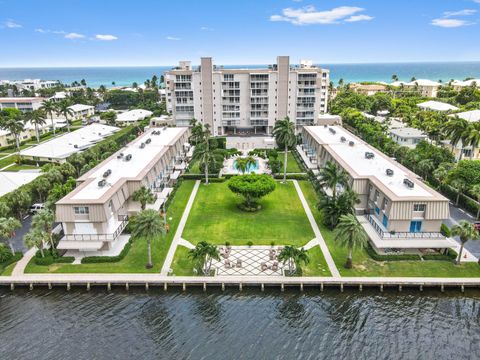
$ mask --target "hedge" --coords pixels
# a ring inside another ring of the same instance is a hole
[[[23,253],[19,252],[16,252],[15,254],[11,256],[8,260],[5,261],[0,263],[0,275],[5,269],[5,268],[14,263],[18,261],[22,258],[23,258]]]
[[[455,259],[457,255],[456,252],[451,249],[448,249],[447,254],[427,254],[423,255],[405,254],[393,255],[395,254],[387,255],[381,255],[375,252],[372,246],[368,244],[366,251],[369,256],[374,260],[379,261],[419,261],[423,258],[424,260],[441,261],[450,261]]]
[[[288,174],[287,172],[286,177],[286,179],[295,180],[309,180],[309,176],[306,174]],[[283,179],[284,177],[284,175],[280,173],[273,176],[276,179]]]
[[[41,252],[38,250],[35,255],[34,260],[34,261],[36,265],[45,266],[51,265],[54,263],[72,263],[75,259],[75,258],[71,256],[67,257],[59,256],[58,253],[52,254],[52,253],[49,249],[45,249],[44,252],[45,257],[42,257]]]
[[[115,256],[94,256],[86,257],[82,258],[81,262],[82,264],[93,263],[107,263],[118,262],[122,260],[128,253],[129,252],[133,242],[132,237],[131,237],[119,255]]]

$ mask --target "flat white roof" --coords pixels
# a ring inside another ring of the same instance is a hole
[[[453,117],[457,116],[470,122],[475,122],[480,121],[480,110],[470,110],[472,111],[468,111],[450,115],[448,116]]]
[[[72,111],[77,112],[93,109],[94,109],[94,106],[81,104],[75,104],[69,107]]]
[[[441,85],[440,83],[427,79],[417,79],[406,84],[409,86],[417,86],[415,85],[422,86],[427,86],[436,87]]]
[[[96,179],[87,184],[79,191],[72,196],[71,199],[78,200],[95,200],[100,198],[113,186],[122,179],[127,178],[136,178],[158,154],[171,143],[173,139],[186,130],[185,128],[168,128],[164,129],[156,128],[147,131],[141,136],[129,144],[121,151],[124,155],[124,158],[118,159],[112,156],[109,161],[98,167],[89,175],[87,179]],[[111,174],[106,179],[107,185],[99,188],[98,182],[103,179],[103,174],[108,170],[112,170]],[[150,144],[146,144],[144,148],[140,148],[141,143],[144,143],[149,137],[151,140]],[[131,161],[125,161],[125,156],[132,155]],[[152,135],[153,131],[160,131],[160,135]]]
[[[0,97],[0,103],[9,103],[14,102],[12,103],[25,102],[43,102],[44,100],[44,98],[36,97]]]
[[[142,120],[149,116],[153,114],[151,111],[140,109],[137,109],[129,111],[119,114],[118,115],[116,121],[121,122],[134,122]]]
[[[12,172],[4,171],[0,173],[0,196],[4,195],[15,190],[21,186],[29,183],[42,174],[38,171],[26,171]]]
[[[458,110],[458,108],[450,104],[442,102],[436,101],[430,100],[432,101],[428,101],[417,104],[417,106],[424,109],[428,109],[438,111],[451,111]]]
[[[427,135],[425,134],[420,130],[415,128],[407,127],[404,127],[400,128],[390,129],[390,134],[396,135],[396,136],[404,138],[427,138]]]
[[[63,159],[78,151],[86,149],[92,146],[99,141],[121,129],[117,127],[99,124],[92,124],[58,137],[31,148],[20,151],[20,155],[26,156],[59,159]]]
[[[419,181],[413,177],[411,173],[407,173],[398,163],[362,141],[355,137],[341,126],[331,126],[327,127],[321,126],[309,126],[305,127],[314,134],[325,144],[357,174],[362,177],[370,178],[374,177],[390,190],[398,197],[434,197],[431,193],[419,185]],[[403,182],[406,177],[416,184],[413,188],[408,188]],[[374,159],[369,159],[365,158],[366,151],[374,154]],[[386,169],[390,169],[394,171],[393,176],[386,176]],[[354,141],[354,146],[349,146],[349,141]],[[341,142],[341,137],[345,138],[346,142]],[[331,133],[330,129],[334,130],[335,134]]]

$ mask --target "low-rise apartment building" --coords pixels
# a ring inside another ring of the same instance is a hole
[[[38,97],[0,97],[0,110],[10,108],[14,108],[19,110],[23,112],[29,112],[41,108],[42,102],[46,99]]]
[[[409,148],[414,148],[423,140],[427,140],[428,136],[422,131],[418,129],[409,127],[401,127],[389,129],[389,135],[391,139],[401,146],[405,146]]]
[[[448,199],[444,197],[423,183],[415,174],[340,126],[307,126],[301,130],[302,144],[296,147],[307,166],[316,173],[330,160],[349,174],[351,188],[359,195],[360,202],[354,206],[360,222],[365,229],[375,249],[380,252],[388,252],[393,250],[408,251],[418,251],[418,249],[446,249],[455,245],[440,234],[440,227],[444,219],[449,217]]]
[[[62,250],[68,250],[71,256],[88,255],[118,255],[127,241],[121,235],[130,215],[136,214],[140,209],[140,204],[131,199],[132,194],[142,186],[149,188],[158,197],[154,204],[148,204],[147,208],[159,210],[172,190],[172,184],[186,167],[186,161],[191,149],[188,143],[189,128],[151,128],[139,137],[92,169],[77,180],[78,185],[76,189],[56,203],[56,220],[62,223],[64,234],[57,247]]]
[[[71,119],[69,120],[80,120],[93,116],[95,113],[95,107],[90,105],[79,104],[75,104],[71,106],[69,106],[69,108],[72,112]]]
[[[279,56],[276,63],[267,68],[255,69],[231,69],[213,65],[212,58],[207,57],[201,58],[201,65],[193,70],[190,61],[181,61],[178,67],[165,73],[167,109],[172,114],[177,126],[188,126],[193,118],[209,125],[213,135],[271,134],[276,121],[288,116],[299,127],[303,125],[314,125],[319,114],[327,113],[328,86],[329,82],[329,70],[316,67],[309,61],[302,61],[300,66],[291,66],[289,56]]]

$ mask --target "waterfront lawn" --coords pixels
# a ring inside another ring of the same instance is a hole
[[[316,207],[318,200],[317,196],[310,182],[302,181],[300,185],[319,227],[323,237],[329,249],[333,259],[339,271],[342,276],[359,276],[412,277],[480,277],[480,266],[476,263],[465,263],[460,265],[456,265],[451,261],[436,261],[431,260],[423,261],[376,261],[371,258],[364,249],[358,249],[353,252],[353,269],[345,269],[344,266],[347,256],[347,249],[336,246],[333,232],[323,225],[321,219],[322,215]],[[313,273],[310,275],[321,275],[318,273]]]
[[[287,173],[299,173],[304,172],[293,155],[291,151],[289,151],[287,155]],[[284,161],[284,152],[278,152],[278,159],[282,161],[282,164]],[[283,173],[283,165],[281,171],[280,173]]]
[[[188,253],[189,253],[189,249],[183,246],[179,245],[176,250],[171,266],[172,272],[171,276],[191,276],[196,275],[193,271],[193,261],[189,258]]]
[[[228,189],[228,181],[223,183],[212,183],[208,185],[201,185],[197,194],[185,228],[182,237],[195,245],[202,240],[216,244],[224,244],[229,241],[231,245],[246,245],[251,241],[253,245],[270,245],[272,241],[277,245],[289,245],[300,246],[304,245],[310,240],[314,238],[314,234],[296,191],[292,182],[285,184],[277,183],[276,189],[270,194],[260,200],[261,210],[251,213],[242,211],[236,206],[244,200],[239,196],[234,194]]]
[[[169,220],[170,230],[165,239],[161,236],[152,240],[152,258],[154,267],[146,270],[145,265],[147,261],[147,242],[142,239],[135,239],[128,254],[121,261],[112,263],[93,263],[76,265],[72,264],[53,264],[49,266],[42,266],[36,265],[32,259],[27,266],[25,273],[120,273],[159,273],[174,236],[178,224],[194,185],[194,181],[184,181],[176,192],[172,201],[167,211],[167,216]]]
[[[322,251],[319,246],[315,246],[307,251],[309,258],[309,263],[306,265],[302,265],[302,276],[331,276],[330,271],[326,262]]]

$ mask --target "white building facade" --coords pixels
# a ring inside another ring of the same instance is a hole
[[[271,134],[276,121],[288,116],[298,127],[315,123],[318,116],[327,112],[329,71],[312,65],[311,62],[302,61],[300,66],[294,67],[290,65],[289,56],[278,56],[277,63],[262,69],[229,69],[213,65],[212,58],[202,58],[200,67],[193,70],[189,61],[180,62],[178,67],[165,73],[167,109],[172,115],[177,126],[188,126],[193,118],[209,125],[213,135]]]

